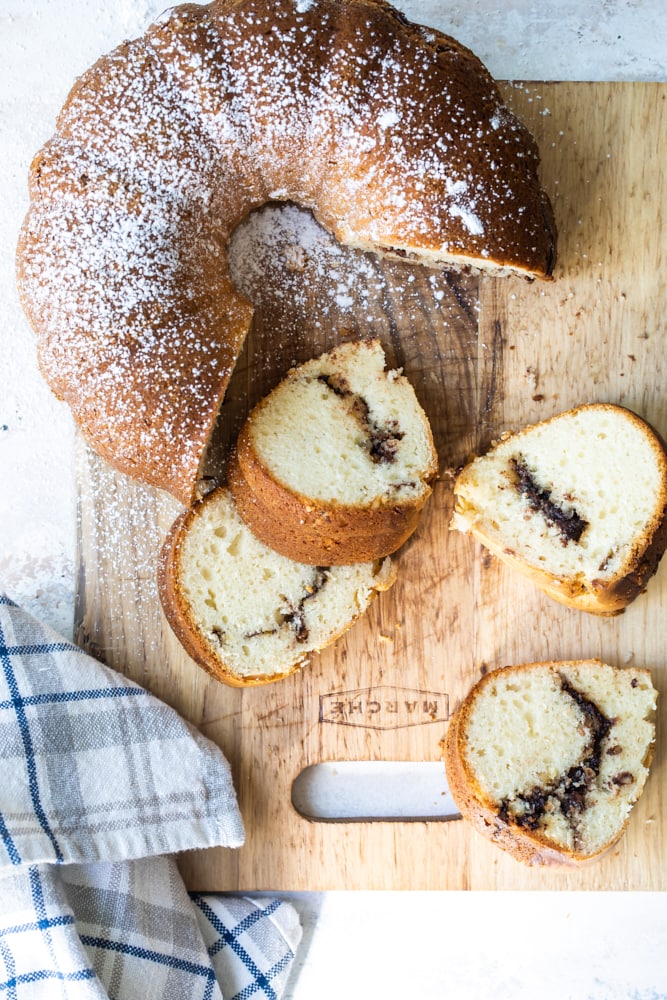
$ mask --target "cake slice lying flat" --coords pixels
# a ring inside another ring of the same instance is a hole
[[[597,660],[537,663],[490,672],[474,687],[452,717],[443,746],[447,780],[460,812],[484,835],[519,860],[532,865],[576,865],[599,856],[620,838],[645,784],[652,756],[655,728],[653,720],[657,696],[647,669],[616,669]]]
[[[456,502],[451,527],[474,535],[496,555],[526,575],[554,599],[578,609],[601,615],[618,614],[645,589],[646,583],[655,572],[667,544],[667,456],[662,441],[647,423],[625,408],[608,404],[590,404],[568,411],[503,439],[486,454],[473,460],[458,475],[454,487]]]
[[[164,545],[159,566],[159,590],[164,612],[177,637],[193,659],[219,680],[236,687],[274,682],[292,673],[306,661],[309,654],[333,642],[363,614],[376,594],[391,587],[397,575],[390,559],[337,567],[302,565],[281,556],[258,540],[240,519],[228,488],[218,487],[176,520]]]
[[[386,371],[384,353],[378,341],[344,342],[329,353],[291,370],[283,381],[254,409],[241,431],[227,476],[239,513],[259,538],[286,557],[313,564],[344,564],[377,559],[396,551],[416,529],[438,467],[430,426],[409,381],[397,371]]]

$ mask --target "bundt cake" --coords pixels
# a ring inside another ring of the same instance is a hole
[[[646,782],[654,748],[656,695],[648,669],[619,669],[596,660],[540,663],[508,667],[488,673],[476,684],[452,716],[443,745],[447,782],[461,813],[477,830],[516,858],[531,865],[575,865],[596,858],[620,838]]]
[[[196,496],[203,458],[230,375],[250,324],[253,307],[230,283],[227,245],[237,223],[268,200],[292,201],[310,210],[344,244],[435,266],[472,266],[495,272],[547,278],[554,266],[555,232],[551,208],[537,178],[538,152],[532,136],[506,108],[489,73],[473,54],[449,37],[409,22],[383,0],[217,0],[207,6],[187,5],[170,9],[139,39],[125,43],[100,60],[76,82],[58,118],[54,136],[35,157],[30,174],[31,205],[19,239],[17,261],[20,298],[37,335],[40,368],[55,393],[69,404],[81,431],[94,450],[128,475],[165,489],[188,505]]]
[[[622,406],[589,403],[502,438],[490,451],[467,464],[454,480],[455,506],[451,527],[473,535],[501,559],[529,577],[551,597],[571,607],[599,615],[617,615],[643,591],[657,567],[667,545],[667,453],[659,436],[644,420]]]
[[[375,560],[396,551],[415,530],[438,468],[430,425],[409,381],[396,370],[386,371],[384,351],[378,341],[352,341],[341,344],[332,351],[291,370],[282,382],[257,405],[241,430],[229,467],[228,479],[239,513],[254,533],[268,545],[289,558],[312,564],[345,564]]]
[[[332,643],[362,615],[378,592],[388,589],[394,582],[397,574],[390,559],[336,567],[299,564],[278,554],[257,539],[239,517],[229,490],[224,486],[217,487],[177,518],[162,549],[158,575],[160,599],[168,622],[190,656],[217,679],[233,686],[257,685],[277,681],[296,671],[308,658],[309,654]]]

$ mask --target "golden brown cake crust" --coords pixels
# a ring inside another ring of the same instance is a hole
[[[196,495],[205,450],[237,356],[249,327],[253,308],[230,284],[227,255],[231,231],[251,210],[271,200],[291,200],[306,207],[343,242],[428,263],[513,269],[530,277],[549,277],[554,265],[555,231],[551,206],[537,179],[538,153],[532,137],[503,104],[494,82],[476,57],[449,37],[412,24],[381,0],[320,0],[313,4],[284,0],[219,0],[207,6],[185,6],[168,11],[142,38],[126,43],[101,59],[76,82],[58,118],[55,134],[33,160],[30,178],[31,205],[19,239],[17,266],[21,302],[38,336],[39,366],[56,395],[67,402],[86,439],[97,452],[128,475],[166,489],[188,505]]]
[[[370,509],[327,504],[303,497],[286,489],[278,483],[251,452],[245,465],[241,464],[238,451],[234,451],[229,462],[228,481],[241,517],[257,537],[274,550],[293,560],[314,565],[347,565],[352,563],[372,561],[395,552],[416,530],[426,496],[410,507]]]

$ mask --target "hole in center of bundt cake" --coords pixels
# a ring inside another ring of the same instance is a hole
[[[581,759],[558,778],[542,786],[537,785],[528,791],[504,799],[500,804],[499,817],[505,823],[513,823],[519,827],[534,830],[544,827],[548,816],[557,811],[563,816],[572,832],[575,849],[580,847],[580,817],[587,807],[589,794],[594,787],[599,774],[603,742],[609,733],[613,724],[592,701],[575,688],[561,675],[561,689],[576,703],[582,714],[582,723],[588,734],[587,744]],[[628,780],[634,780],[631,774]]]
[[[510,466],[514,475],[514,484],[519,493],[526,499],[531,510],[538,512],[543,516],[547,523],[556,527],[560,534],[563,545],[567,545],[570,541],[579,542],[584,532],[588,526],[588,522],[581,517],[573,507],[563,507],[552,499],[551,490],[539,484],[522,455],[510,458]]]
[[[323,374],[318,376],[318,380],[324,384],[339,397],[347,402],[349,411],[358,422],[364,435],[362,446],[368,453],[372,462],[376,464],[395,462],[399,442],[405,437],[405,433],[399,429],[398,422],[392,419],[383,425],[379,425],[372,418],[370,406],[362,396],[351,389],[346,379],[335,374]]]

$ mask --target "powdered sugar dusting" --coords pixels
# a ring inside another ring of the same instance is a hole
[[[484,234],[484,228],[478,216],[471,211],[456,203],[452,205],[450,210],[453,216],[460,218],[468,231],[473,235],[480,236]]]
[[[378,118],[378,124],[381,129],[386,129],[397,125],[400,121],[401,117],[397,110],[393,109],[382,111]]]
[[[446,183],[446,189],[452,200],[450,211],[453,216],[461,218],[465,226],[472,235],[481,236],[484,232],[484,227],[479,217],[474,213],[475,198],[467,199],[468,182],[464,180],[452,181],[448,179]]]

